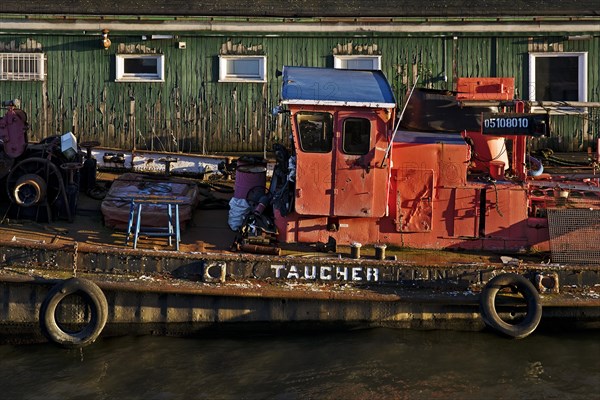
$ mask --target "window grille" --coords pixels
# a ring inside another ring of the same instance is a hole
[[[33,80],[44,80],[45,75],[44,70],[44,53],[0,53],[0,80],[30,81]]]

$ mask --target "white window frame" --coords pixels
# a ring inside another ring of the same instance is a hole
[[[45,78],[45,57],[43,53],[0,53],[0,80],[9,81],[43,81]],[[12,71],[5,71],[5,63],[12,63],[20,61],[35,61],[35,71],[14,71],[14,65]]]
[[[266,60],[266,56],[233,56],[221,55],[219,58],[219,82],[267,82]],[[241,60],[255,60],[259,62],[257,74],[248,75],[240,75],[228,73],[229,67],[232,63],[234,63]]]
[[[536,76],[535,72],[536,68],[536,59],[543,57],[547,58],[554,57],[578,57],[578,102],[587,102],[587,97],[588,81],[587,77],[588,73],[588,61],[587,52],[534,52],[529,54],[529,101],[536,101]],[[549,111],[552,113],[558,113],[562,114],[567,113],[578,113],[585,112],[587,108],[569,107],[554,107]],[[532,107],[532,112],[547,112],[548,108],[536,107]]]
[[[116,82],[164,82],[164,54],[116,54]],[[157,60],[157,69],[156,73],[126,73],[125,71],[124,60],[133,58],[151,58]]]
[[[339,69],[348,69],[347,65],[348,61],[355,60],[367,60],[371,61],[372,65],[371,70],[381,70],[381,55],[334,55],[334,68]]]

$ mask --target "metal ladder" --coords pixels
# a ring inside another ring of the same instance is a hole
[[[175,246],[177,251],[179,250],[180,238],[179,204],[181,204],[180,200],[153,198],[131,198],[127,233],[125,243],[127,246],[132,233],[134,234],[133,247],[136,250],[140,234],[141,235],[152,237],[167,237],[169,242],[169,246],[172,246],[172,239],[175,238]],[[164,206],[168,214],[167,223],[167,227],[145,227],[141,225],[143,209],[144,204],[152,204],[158,207]],[[135,230],[134,227],[134,219],[135,221]]]

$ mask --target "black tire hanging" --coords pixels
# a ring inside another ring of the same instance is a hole
[[[40,309],[39,320],[41,329],[45,336],[51,341],[63,347],[70,348],[78,348],[86,346],[94,342],[100,335],[106,323],[108,314],[108,306],[106,298],[103,292],[96,284],[89,280],[78,278],[71,278],[61,282],[53,287],[49,292],[43,302]],[[60,303],[68,296],[73,294],[77,294],[81,296],[90,309],[90,321],[80,330],[75,332],[65,331],[59,324],[56,319],[56,310]]]
[[[502,334],[515,338],[523,338],[531,334],[537,327],[541,319],[542,313],[542,308],[539,295],[536,289],[530,281],[521,275],[513,273],[505,273],[492,278],[483,289],[480,299],[480,308],[482,317],[486,325],[492,329]],[[524,318],[517,323],[513,324],[507,322],[501,319],[496,309],[495,300],[497,295],[500,290],[508,287],[512,288],[522,295],[526,302],[527,306],[527,312]]]

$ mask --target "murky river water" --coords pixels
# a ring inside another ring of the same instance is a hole
[[[251,335],[243,334],[204,338],[127,337],[100,340],[84,350],[63,350],[52,345],[0,346],[0,399],[145,399],[349,399],[600,399],[600,331],[563,334],[537,333],[523,340],[505,339],[490,333],[474,333],[439,331],[431,332],[376,329],[348,332],[308,333],[288,335]]]

